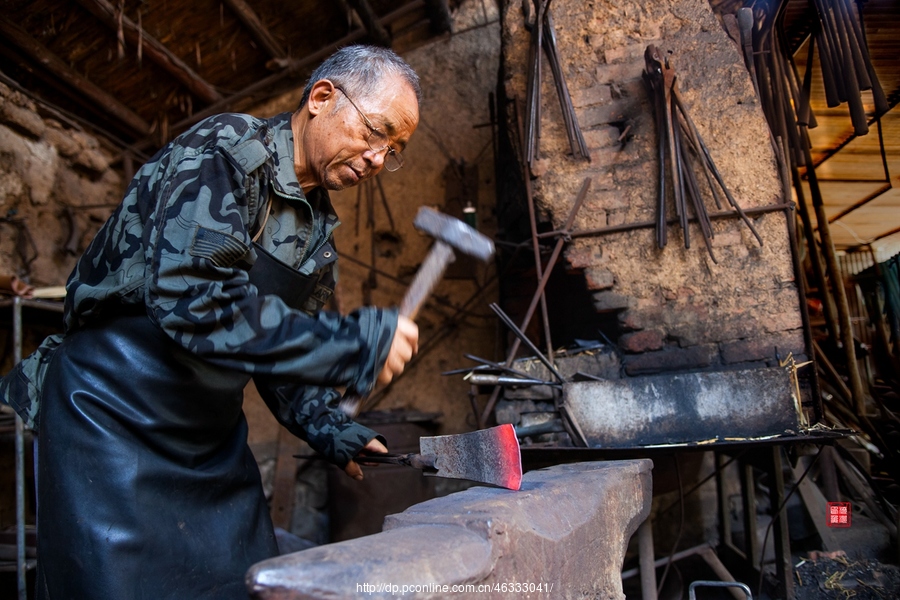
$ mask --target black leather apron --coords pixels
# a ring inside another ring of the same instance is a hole
[[[212,365],[177,345],[151,322],[140,305],[68,335],[54,355],[43,392],[39,430],[38,599],[197,600],[247,599],[244,575],[252,564],[277,555],[276,541],[256,462],[247,445],[247,425],[242,411],[243,389],[251,377]],[[259,257],[250,274],[262,293],[288,292],[290,306],[299,307],[313,289],[316,278],[301,275],[258,249]]]

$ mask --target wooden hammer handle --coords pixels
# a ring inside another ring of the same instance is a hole
[[[437,240],[423,262],[402,301],[400,307],[400,314],[414,320],[421,306],[427,299],[442,277],[449,263],[455,260],[454,252],[451,246],[442,241]]]

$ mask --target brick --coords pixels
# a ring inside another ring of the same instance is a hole
[[[615,277],[613,273],[606,269],[594,268],[588,268],[584,270],[587,288],[590,290],[607,290],[613,287],[615,283]]]
[[[610,85],[597,85],[584,89],[571,90],[571,95],[574,107],[579,108],[596,104],[606,104],[612,99]]]
[[[632,62],[638,59],[643,59],[646,43],[636,43],[608,49],[604,53],[604,57],[607,64],[611,64],[628,60]]]
[[[627,330],[637,330],[648,329],[663,323],[665,309],[661,306],[651,306],[645,308],[628,310],[619,316],[619,321],[622,327]]]
[[[73,163],[86,170],[93,175],[97,175],[101,174],[108,169],[109,165],[108,161],[102,153],[96,150],[86,149],[72,157]]]
[[[622,310],[628,308],[631,302],[630,298],[624,295],[609,291],[602,291],[593,295],[595,309],[599,312],[608,312]]]
[[[58,127],[49,126],[45,132],[44,136],[47,141],[56,148],[60,155],[66,158],[74,156],[81,151],[82,147],[75,138],[72,137],[69,132]]]
[[[597,105],[582,109],[576,109],[576,113],[579,124],[583,127],[590,128],[613,122],[622,121],[625,117],[624,109],[620,103],[608,105]]]
[[[620,346],[625,352],[634,353],[639,353],[661,349],[665,343],[665,333],[656,329],[650,329],[622,335],[618,341]]]
[[[619,128],[612,126],[602,126],[583,132],[583,136],[589,149],[604,148],[618,146]]]
[[[782,360],[790,353],[797,357],[803,354],[805,345],[802,331],[787,332],[779,335],[771,335],[733,341],[720,344],[720,350],[723,362],[727,364],[767,360],[774,360],[776,356],[776,349]]]
[[[668,371],[677,371],[703,368],[711,365],[718,350],[713,344],[686,348],[669,348],[655,352],[648,352],[633,356],[626,357],[624,361],[624,370],[630,376]]]
[[[582,269],[594,265],[603,259],[602,250],[598,247],[579,246],[581,247],[571,248],[564,253],[572,268],[577,269]]]

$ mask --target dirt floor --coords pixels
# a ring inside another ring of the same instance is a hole
[[[795,567],[796,600],[824,600],[828,599],[855,600],[883,600],[900,598],[900,568],[870,559],[850,560],[838,553],[827,555],[812,553],[802,563]]]

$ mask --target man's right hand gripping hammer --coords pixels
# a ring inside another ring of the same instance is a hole
[[[442,277],[447,265],[454,260],[454,249],[486,262],[494,253],[494,245],[491,240],[460,220],[425,206],[419,209],[413,224],[419,230],[429,234],[435,238],[435,242],[415,276],[401,303],[397,332],[394,337],[385,366],[378,378],[379,383],[386,384],[402,372],[405,365],[417,350],[418,330],[413,320],[421,307]],[[363,399],[357,397],[344,397],[340,404],[343,411],[351,417],[356,417]]]
[[[411,359],[418,349],[418,327],[412,320],[400,314],[398,323],[385,364],[377,379],[378,384],[386,385],[403,372],[405,366]]]

